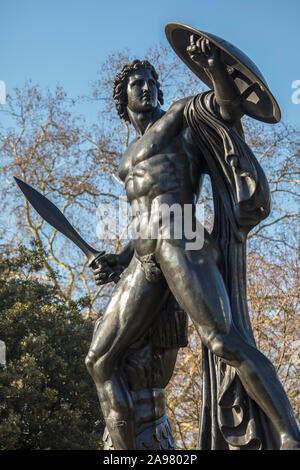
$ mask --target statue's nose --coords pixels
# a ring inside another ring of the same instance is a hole
[[[149,90],[150,89],[149,85],[147,81],[145,81],[143,85],[143,90]]]

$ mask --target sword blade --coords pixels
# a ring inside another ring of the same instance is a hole
[[[92,264],[96,257],[100,256],[105,253],[96,250],[88,244],[83,239],[70,223],[59,209],[48,199],[28,184],[14,176],[14,178],[17,184],[26,198],[39,215],[54,228],[64,235],[79,247],[87,257],[90,265]]]

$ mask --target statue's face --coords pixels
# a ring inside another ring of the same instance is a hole
[[[128,79],[127,88],[127,106],[131,111],[139,113],[143,112],[150,111],[156,108],[158,104],[158,91],[155,80],[150,70],[146,69],[140,69],[130,75]]]

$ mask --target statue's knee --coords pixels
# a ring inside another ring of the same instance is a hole
[[[224,355],[225,352],[226,354],[224,343],[221,338],[217,337],[214,337],[214,338],[210,340],[208,346],[210,351],[215,355],[222,358]]]
[[[93,371],[94,365],[97,359],[95,354],[93,351],[89,351],[85,359],[85,364],[88,371],[91,375],[93,375]]]
[[[95,381],[99,384],[104,383],[109,380],[112,373],[112,369],[111,362],[107,356],[98,356],[94,351],[89,351],[88,355],[86,356],[85,363],[88,370],[91,375]]]
[[[224,336],[220,335],[213,337],[209,342],[208,346],[211,352],[225,361],[232,364],[237,362],[239,360],[238,357],[239,356],[235,350],[230,346],[233,346],[230,341],[226,336]]]

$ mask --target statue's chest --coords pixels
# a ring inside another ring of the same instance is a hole
[[[119,175],[124,181],[140,163],[144,162],[160,154],[171,154],[177,152],[179,146],[178,139],[170,139],[166,133],[149,132],[148,134],[143,136],[131,145],[124,155],[120,163],[119,170]]]
[[[167,141],[164,135],[155,132],[151,132],[143,136],[139,141],[133,150],[131,154],[131,164],[133,168],[140,163],[150,159],[156,155],[164,152],[167,145]]]

